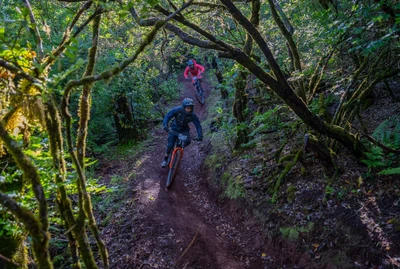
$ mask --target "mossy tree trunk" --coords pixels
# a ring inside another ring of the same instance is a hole
[[[90,85],[96,81],[107,80],[118,74],[138,58],[140,53],[151,43],[162,26],[174,16],[188,6],[190,2],[185,4],[164,20],[157,21],[154,27],[145,37],[131,57],[122,62],[117,66],[96,75],[88,75],[78,80],[71,80],[65,85],[63,98],[60,106],[65,124],[66,142],[69,155],[74,165],[73,166],[77,174],[78,214],[76,218],[72,212],[71,205],[63,185],[67,173],[64,162],[62,126],[58,110],[51,102],[47,102],[47,110],[42,107],[40,113],[42,126],[48,134],[55,173],[55,181],[60,185],[57,202],[61,214],[68,230],[70,242],[73,246],[71,250],[74,261],[73,268],[80,268],[76,254],[78,249],[86,269],[98,269],[87,238],[86,229],[87,222],[96,240],[103,263],[103,268],[109,268],[108,262],[107,251],[100,237],[93,215],[91,202],[86,186],[86,179],[83,169],[84,154],[79,157],[74,147],[72,129],[72,117],[69,111],[71,91],[80,86],[87,86],[87,91],[81,104],[82,120],[81,129],[86,128],[89,117],[86,111],[90,111],[90,96]],[[50,235],[48,231],[49,226],[47,202],[37,169],[23,152],[16,141],[11,138],[6,127],[7,121],[3,121],[6,117],[0,120],[0,139],[23,173],[26,182],[30,182],[38,207],[35,213],[23,207],[10,196],[0,191],[0,204],[8,210],[21,223],[32,239],[32,250],[37,267],[42,269],[53,268],[49,252],[49,243]],[[40,92],[31,98],[41,104],[41,99],[44,95],[48,100],[52,100],[51,91],[45,86],[46,75],[55,61],[72,41],[85,27],[90,21],[95,20],[94,29],[99,21],[98,15],[105,10],[98,9],[83,22],[83,27],[77,27],[75,33],[73,29],[77,21],[84,12],[90,8],[93,2],[89,1],[82,6],[66,31],[63,39],[59,46],[49,56],[40,62],[40,67],[28,73],[12,63],[0,59],[0,66],[22,79],[26,80],[25,87],[33,87]],[[86,136],[81,136],[82,154],[85,150],[85,142]],[[98,45],[95,40],[92,46]],[[94,62],[94,58],[88,61]],[[78,242],[77,246],[74,241]]]
[[[228,97],[228,92],[222,85],[224,81],[224,78],[218,66],[218,64],[216,60],[216,57],[214,57],[213,56],[211,65],[214,70],[214,73],[216,77],[219,84],[218,88],[220,89],[221,97],[222,99],[226,100]]]
[[[125,95],[121,95],[117,97],[116,106],[114,114],[114,119],[116,126],[117,134],[120,142],[125,143],[131,141],[137,141],[139,134],[134,125],[134,118],[132,114],[131,107],[129,104],[128,99]]]
[[[246,92],[246,71],[240,70],[237,77],[235,79],[235,94],[233,106],[233,114],[236,119],[236,131],[237,137],[235,143],[235,149],[239,149],[240,145],[248,142],[249,138],[248,137],[248,130],[246,122],[247,120],[247,112],[248,100]]]

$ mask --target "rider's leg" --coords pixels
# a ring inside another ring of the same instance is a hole
[[[178,136],[175,135],[170,133],[168,137],[168,141],[165,154],[164,157],[164,159],[162,163],[162,167],[165,167],[167,165],[168,157],[171,151],[174,146],[176,139],[177,141]]]
[[[187,140],[184,142],[184,147],[188,146],[191,142],[189,130],[185,131],[183,131],[182,134],[187,136]]]

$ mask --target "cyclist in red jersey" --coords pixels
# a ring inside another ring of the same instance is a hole
[[[194,83],[195,82],[194,77],[196,77],[199,79],[201,78],[201,74],[204,73],[205,69],[202,65],[195,63],[197,62],[193,59],[190,59],[187,63],[188,66],[186,68],[184,72],[184,76],[188,81],[189,77],[189,72],[190,74],[192,79],[192,83]]]

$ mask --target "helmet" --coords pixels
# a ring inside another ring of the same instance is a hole
[[[194,107],[194,100],[190,98],[185,98],[182,103],[182,107],[185,108],[188,106],[190,106]]]
[[[193,60],[189,60],[187,63],[188,66],[193,65],[194,65],[194,64]]]

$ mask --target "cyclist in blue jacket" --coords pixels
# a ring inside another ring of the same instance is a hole
[[[195,126],[197,131],[197,136],[196,140],[202,141],[203,137],[202,132],[202,128],[198,117],[193,113],[194,107],[194,100],[190,98],[185,98],[182,103],[182,105],[174,108],[168,112],[164,118],[163,123],[163,128],[165,131],[169,131],[168,123],[173,117],[174,119],[171,125],[171,130],[177,133],[181,133],[188,136],[188,138],[185,143],[185,147],[190,144],[190,136],[189,131],[190,129],[188,124],[192,121]],[[167,161],[169,154],[174,146],[176,139],[177,141],[178,136],[169,132],[168,143],[166,149],[164,160],[162,163],[162,167],[165,167],[167,165]]]

